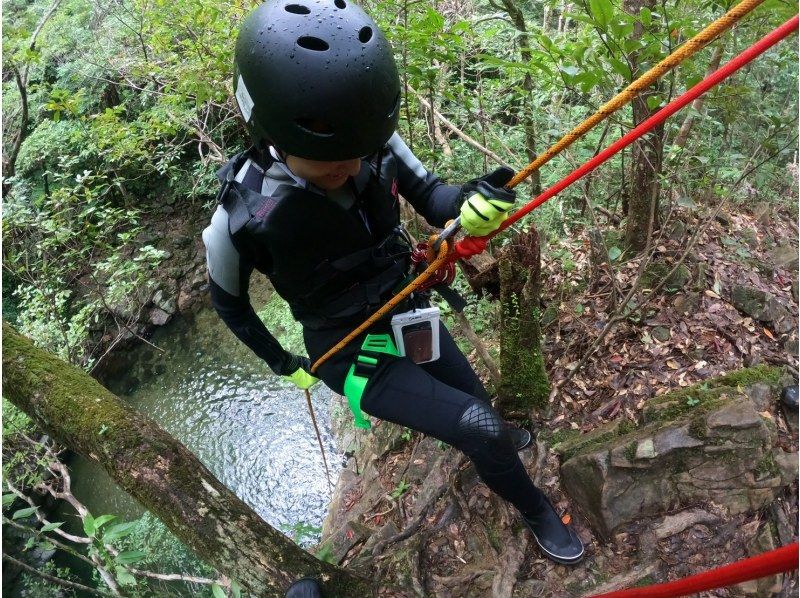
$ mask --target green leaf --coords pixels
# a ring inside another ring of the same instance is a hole
[[[583,313],[585,310],[584,306],[581,304],[577,304],[575,307],[575,313],[579,315],[583,314]]]
[[[568,76],[573,77],[579,73],[580,69],[579,68],[575,66],[570,65],[568,66],[560,67],[561,72],[567,75]]]
[[[16,520],[28,517],[37,511],[37,507],[31,507],[18,510],[12,515],[12,520]]]
[[[52,531],[61,527],[64,523],[65,522],[52,522],[43,526],[40,531],[45,532]]]
[[[11,505],[17,497],[15,494],[12,493],[2,494],[2,505],[3,507],[7,507]]]
[[[611,247],[608,251],[609,258],[611,261],[615,261],[620,257],[622,253],[621,249],[615,246]]]
[[[214,598],[224,598],[226,597],[225,593],[221,587],[217,584],[215,583],[211,585],[212,593],[212,594]]]
[[[680,196],[677,201],[677,205],[683,207],[693,209],[697,207],[697,204],[690,197],[686,196]]]
[[[119,563],[125,565],[134,563],[139,561],[146,557],[147,553],[143,551],[139,550],[135,550],[131,551],[125,551],[118,554],[115,559]]]
[[[111,521],[117,517],[114,515],[102,515],[94,520],[95,530],[99,530],[103,525]]]
[[[85,534],[90,537],[93,537],[96,531],[94,519],[89,513],[83,520],[83,526]]]
[[[629,80],[631,77],[631,73],[630,69],[627,64],[616,58],[610,56],[609,61],[614,71],[621,75],[624,79]]]
[[[241,598],[241,588],[239,584],[235,581],[231,580],[231,591],[233,595],[234,598]]]
[[[136,580],[132,574],[122,567],[116,567],[115,570],[117,581],[120,583],[118,584],[127,586],[136,585]]]
[[[613,6],[610,0],[590,0],[590,9],[593,19],[602,27],[606,27],[611,19],[613,18],[614,12]]]
[[[648,8],[644,7],[640,11],[639,16],[642,23],[645,27],[650,27],[652,20],[652,13]]]
[[[662,105],[662,98],[658,95],[654,95],[647,97],[647,100],[646,100],[648,108],[652,111],[654,111]]]
[[[105,530],[103,537],[106,540],[111,541],[123,538],[131,534],[137,525],[137,522],[127,522],[114,525]]]

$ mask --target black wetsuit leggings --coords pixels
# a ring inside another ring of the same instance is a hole
[[[489,403],[489,396],[479,379],[445,327],[440,325],[440,358],[435,361],[418,365],[406,358],[390,357],[381,360],[377,370],[370,377],[361,402],[361,409],[370,415],[419,431],[443,441],[464,452],[472,461],[480,477],[488,487],[526,514],[535,514],[543,505],[544,496],[534,485],[521,462],[503,421]],[[361,336],[319,368],[317,375],[333,390],[342,394],[345,377],[363,341]],[[305,330],[306,345],[312,362],[344,336],[348,331],[315,331]],[[369,331],[373,334],[387,333],[388,325],[379,323]]]

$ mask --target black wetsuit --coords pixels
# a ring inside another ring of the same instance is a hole
[[[385,356],[371,376],[361,400],[361,409],[368,414],[428,434],[461,450],[472,460],[480,477],[493,490],[525,514],[534,514],[543,508],[544,496],[533,484],[518,456],[505,423],[490,405],[487,392],[444,326],[440,325],[440,359],[418,365],[406,358]],[[374,227],[361,195],[383,193],[388,203],[399,191],[426,220],[437,227],[458,215],[461,198],[460,187],[446,185],[424,168],[396,134],[383,150],[383,157],[371,166],[373,175],[381,179],[380,184],[360,188],[357,184],[346,187],[349,191],[325,192],[294,176],[283,163],[255,158],[247,160],[235,172],[235,180],[241,186],[281,201],[291,201],[298,191],[318,193],[320,202],[333,201],[360,217],[366,230],[373,235]],[[212,302],[218,313],[235,334],[266,362],[275,373],[285,375],[293,373],[301,363],[300,358],[285,351],[259,320],[250,304],[247,291],[250,276],[257,264],[267,273],[273,262],[264,256],[247,255],[249,244],[231,234],[230,214],[220,205],[203,237],[207,251]],[[378,306],[368,305],[366,312],[338,320],[334,317],[326,319],[293,304],[292,298],[285,297],[303,326],[305,346],[312,363],[340,340]],[[352,342],[320,367],[315,374],[331,389],[342,395],[346,375],[363,341],[363,336]],[[377,323],[369,331],[370,335],[390,332],[389,319]],[[313,212],[304,217],[314,219]]]

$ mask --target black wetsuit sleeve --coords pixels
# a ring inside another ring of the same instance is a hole
[[[223,321],[236,337],[267,363],[273,372],[280,375],[289,375],[295,372],[300,365],[299,357],[287,352],[267,329],[256,313],[250,301],[248,291],[250,277],[254,269],[251,263],[244,259],[234,247],[228,233],[228,224],[227,215],[220,206],[211,223],[203,233],[203,240],[206,246],[210,293],[213,307]]]
[[[212,304],[215,310],[235,336],[253,351],[257,355],[264,360],[273,372],[280,375],[288,375],[294,373],[300,365],[299,358],[284,350],[279,342],[272,336],[258,316],[249,301],[246,297],[236,297],[228,293],[209,278]]]
[[[397,134],[395,133],[389,141],[389,148],[393,155],[397,165],[398,191],[409,201],[416,211],[424,217],[429,224],[438,227],[444,227],[447,221],[458,216],[461,204],[463,200],[460,186],[444,184],[437,176],[426,169]]]

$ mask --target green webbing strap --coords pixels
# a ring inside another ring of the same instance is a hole
[[[380,354],[399,356],[399,353],[390,334],[367,334],[360,351],[349,370],[344,383],[344,392],[355,420],[355,427],[363,429],[370,429],[370,424],[360,407],[361,399],[370,376],[377,370]]]

